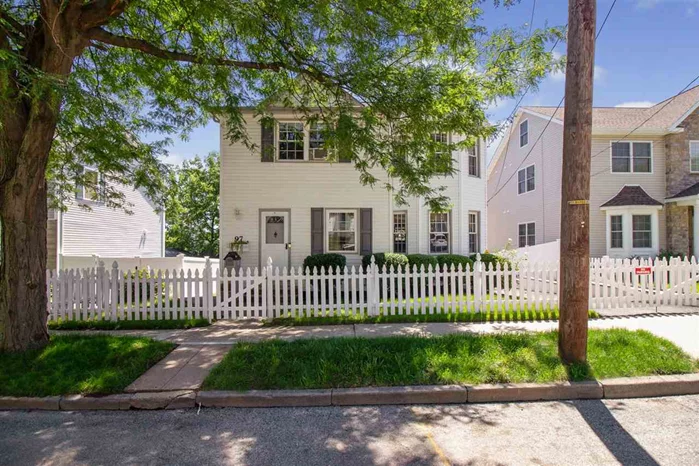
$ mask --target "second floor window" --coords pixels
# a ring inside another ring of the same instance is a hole
[[[690,141],[689,145],[690,155],[690,171],[699,173],[699,141]]]
[[[613,142],[611,146],[611,169],[612,173],[652,173],[652,150],[650,142],[625,142]]]
[[[518,194],[523,194],[535,190],[535,166],[531,165],[518,171]]]
[[[324,133],[325,127],[319,123],[315,123],[310,126],[309,133],[309,160],[325,160],[327,157],[327,150],[325,146],[325,137]]]
[[[469,176],[480,177],[480,160],[475,147],[468,149],[468,162]]]
[[[278,156],[279,160],[305,160],[304,141],[304,127],[303,123],[296,123],[280,122],[278,126]]]
[[[77,187],[76,196],[77,199],[96,201],[100,201],[101,187],[101,178],[99,173],[97,170],[85,167],[83,170],[82,180],[83,178],[83,184]]]
[[[528,120],[524,120],[519,126],[520,147],[525,147],[528,143]]]

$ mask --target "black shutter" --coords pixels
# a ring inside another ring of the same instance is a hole
[[[275,153],[274,142],[274,121],[270,119],[262,119],[261,122],[261,162],[273,162]]]
[[[322,254],[324,251],[324,212],[323,208],[311,208],[311,254]]]
[[[372,253],[372,208],[362,208],[360,211],[360,255],[368,255]]]

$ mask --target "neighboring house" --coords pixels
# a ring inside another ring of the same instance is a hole
[[[222,258],[230,251],[230,243],[239,237],[245,244],[240,253],[243,267],[261,267],[270,256],[276,266],[300,266],[307,255],[322,253],[339,253],[346,256],[348,265],[360,265],[362,255],[384,252],[439,254],[449,253],[466,254],[484,250],[486,229],[484,161],[481,145],[474,151],[455,152],[457,175],[434,180],[435,186],[446,186],[453,207],[449,213],[431,212],[421,199],[412,199],[407,206],[396,206],[392,194],[382,187],[388,180],[385,173],[375,173],[380,179],[375,188],[362,185],[354,165],[341,160],[334,163],[326,162],[321,133],[314,130],[290,109],[279,108],[272,112],[276,123],[263,127],[251,111],[243,110],[248,132],[251,141],[260,141],[262,151],[252,152],[241,143],[230,144],[224,137],[226,133],[225,123],[221,123],[221,144],[220,249]],[[434,137],[449,137],[443,134]]]
[[[101,201],[99,192],[86,186],[82,186],[77,189],[75,200],[70,203],[65,211],[49,210],[47,225],[47,246],[48,250],[47,269],[63,268],[64,258],[72,258],[71,264],[81,257],[89,257],[95,255],[112,258],[126,257],[164,257],[164,211],[157,211],[156,207],[142,191],[129,186],[120,186],[116,187],[124,194],[130,215],[123,210],[108,207]],[[98,181],[100,176],[98,172],[86,168]]]
[[[663,249],[686,255],[699,255],[699,156],[699,86],[649,108],[618,108],[594,107],[593,113],[590,211],[590,250],[593,257],[609,256],[614,257],[653,256]],[[497,250],[511,239],[515,247],[524,247],[560,239],[560,213],[563,127],[563,110],[552,107],[521,107],[488,168],[488,245]]]

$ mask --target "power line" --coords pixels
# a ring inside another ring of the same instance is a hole
[[[517,173],[532,152],[538,142],[541,138],[565,100],[565,93],[561,100],[544,127],[536,141],[534,143],[529,151],[518,166],[508,178],[502,186],[498,188],[494,194],[487,199],[487,202],[489,202],[502,191],[507,184]],[[595,37],[595,43],[603,31],[603,30],[618,0],[614,0],[609,9]],[[507,157],[507,153],[501,169],[500,175],[501,177],[505,167],[505,162]],[[500,180],[498,180],[498,184],[495,186],[500,186]],[[513,112],[516,111],[516,106]]]

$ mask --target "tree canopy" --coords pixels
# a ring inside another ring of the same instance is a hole
[[[166,246],[202,257],[204,256],[217,257],[219,250],[219,199],[220,169],[218,153],[212,152],[203,159],[197,156],[193,160],[183,162],[182,167],[177,167],[171,172],[168,192],[165,202],[166,224]]]
[[[486,107],[497,99],[514,95],[524,87],[532,86],[557,64],[546,48],[546,42],[564,33],[558,28],[543,29],[527,34],[525,28],[488,31],[481,24],[482,0],[406,1],[223,0],[195,1],[191,0],[0,1],[2,76],[0,81],[2,101],[24,94],[37,95],[42,86],[58,87],[62,105],[51,156],[49,176],[58,188],[56,201],[73,193],[73,183],[82,184],[80,165],[87,164],[98,167],[107,180],[129,181],[146,188],[153,199],[162,199],[166,168],[161,161],[167,141],[152,142],[152,134],[183,136],[215,115],[226,122],[227,136],[259,150],[258,143],[247,138],[239,107],[252,105],[263,117],[271,104],[296,106],[306,113],[331,121],[329,141],[339,152],[352,157],[364,183],[376,183],[371,167],[382,166],[393,177],[397,196],[421,195],[437,204],[447,202],[427,181],[433,176],[454,173],[450,157],[429,136],[435,132],[455,132],[469,136],[461,145],[470,145],[493,131],[486,121]],[[46,73],[29,60],[37,34],[51,34],[51,28],[58,27],[75,28],[77,40],[85,42],[83,51],[75,57],[69,77],[63,78]],[[65,10],[54,27],[41,18],[52,8]],[[106,197],[119,206],[120,192],[107,192]]]

